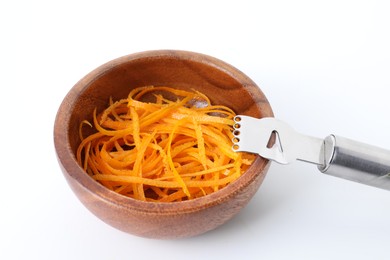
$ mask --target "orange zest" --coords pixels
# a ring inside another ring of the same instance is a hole
[[[186,91],[163,86],[159,87],[148,86],[132,89],[127,98],[114,102],[110,99],[109,106],[98,115],[95,109],[93,116],[93,125],[85,120],[80,123],[80,134],[81,142],[78,148],[76,156],[79,164],[91,177],[106,187],[125,196],[144,201],[165,202],[181,201],[197,198],[218,191],[241,176],[254,160],[254,155],[243,153],[237,153],[232,150],[232,129],[234,113],[230,108],[218,105],[212,105],[209,99],[202,93]],[[95,133],[83,138],[83,128],[86,125],[95,129]]]

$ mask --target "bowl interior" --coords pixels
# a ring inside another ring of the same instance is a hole
[[[92,122],[92,112],[96,107],[98,112],[107,107],[110,96],[114,101],[126,97],[133,88],[152,85],[159,86],[166,86],[188,90],[197,90],[208,96],[213,104],[218,104],[230,107],[238,114],[244,114],[259,117],[272,115],[267,101],[262,93],[251,80],[223,62],[207,56],[183,52],[162,52],[151,56],[144,53],[137,55],[123,57],[104,65],[87,76],[78,83],[73,90],[74,98],[70,113],[68,133],[69,143],[74,154],[80,142],[78,134],[80,122],[86,119]]]

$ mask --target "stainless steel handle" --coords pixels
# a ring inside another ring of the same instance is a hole
[[[324,173],[330,175],[357,182],[376,187],[388,190],[390,190],[390,151],[370,145],[354,141],[346,138],[333,135],[331,135],[325,138],[322,151],[320,157],[324,162],[324,165],[317,166],[319,170]]]

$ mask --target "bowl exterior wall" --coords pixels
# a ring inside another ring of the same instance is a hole
[[[90,191],[83,186],[76,180],[68,175],[65,170],[64,173],[68,183],[77,197],[87,209],[107,224],[117,229],[137,236],[156,239],[175,239],[199,235],[216,228],[220,226],[229,220],[244,208],[259,188],[264,178],[269,167],[267,163],[263,172],[257,175],[255,179],[244,189],[233,194],[222,203],[214,203],[208,204],[204,202],[202,206],[193,211],[175,212],[154,211],[148,212],[143,212],[136,209],[127,207],[121,203],[117,204],[115,202],[102,199],[102,196]]]

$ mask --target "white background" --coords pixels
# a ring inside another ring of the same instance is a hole
[[[239,215],[222,227],[197,237],[173,241],[151,240],[128,235],[106,225],[85,209],[68,187],[56,161],[52,135],[55,114],[64,96],[79,79],[98,66],[114,58],[136,52],[155,49],[177,49],[201,52],[223,60],[238,68],[254,80],[267,96],[277,117],[285,121],[302,133],[320,137],[333,133],[390,149],[389,91],[390,87],[390,1],[360,0],[294,1],[166,1],[1,1],[0,6],[1,165],[0,204],[0,259],[390,259],[389,243],[390,231],[390,192],[357,184],[321,174],[314,166],[299,162],[285,166],[273,164],[261,188],[251,202]]]

